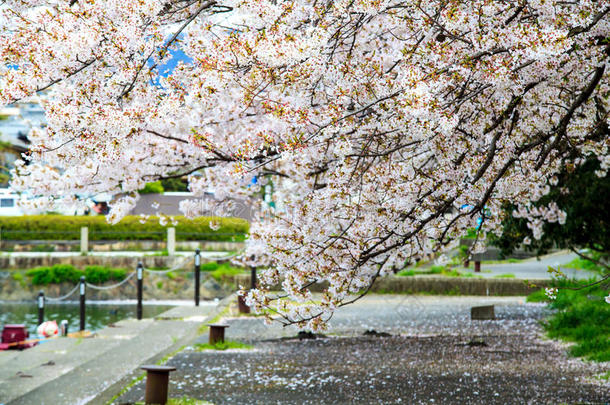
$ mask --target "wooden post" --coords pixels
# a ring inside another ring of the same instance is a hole
[[[174,227],[171,227],[167,228],[167,247],[168,255],[170,256],[174,256],[176,252],[176,242],[175,229]]]
[[[152,365],[146,365],[141,367],[143,370],[147,371],[145,390],[145,404],[156,404],[165,405],[168,400],[168,395],[169,373],[176,370],[176,367]]]
[[[474,272],[481,272],[481,262],[479,261],[475,261],[474,270]]]
[[[80,252],[83,253],[88,253],[88,227],[81,227],[80,248]]]
[[[219,342],[224,344],[225,338],[225,328],[229,328],[229,325],[223,324],[209,324],[209,344],[213,345]]]

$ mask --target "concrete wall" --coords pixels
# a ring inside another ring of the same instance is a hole
[[[443,294],[453,294],[487,296],[520,296],[527,295],[541,288],[549,285],[550,280],[532,280],[526,281],[518,279],[497,279],[489,278],[485,279],[471,278],[424,276],[401,277],[397,276],[386,276],[378,279],[372,287],[370,292],[381,293],[420,293]],[[244,274],[235,276],[235,285],[250,286],[250,275]],[[315,292],[322,292],[327,284],[321,283],[313,286],[311,290]],[[273,289],[280,290],[279,285]],[[537,286],[532,288],[531,284]]]
[[[150,256],[146,257],[126,256],[93,256],[89,255],[85,256],[58,257],[49,255],[41,255],[36,257],[0,256],[0,269],[28,269],[40,266],[50,266],[56,264],[71,264],[78,268],[82,268],[88,265],[101,265],[116,268],[136,269],[138,261],[142,260],[144,266],[148,268],[157,267],[166,267],[171,268],[190,259],[179,256],[172,257],[168,256]],[[194,265],[192,261],[187,265],[192,268]],[[209,261],[203,258],[202,263]]]

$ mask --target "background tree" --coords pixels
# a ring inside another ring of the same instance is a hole
[[[492,244],[501,248],[502,254],[507,255],[520,246],[535,251],[539,256],[554,248],[569,249],[582,255],[581,249],[588,249],[595,256],[600,257],[606,262],[610,252],[610,210],[608,210],[608,201],[610,201],[610,180],[607,175],[602,177],[598,176],[600,165],[598,159],[589,159],[583,165],[566,164],[553,181],[554,185],[550,187],[550,192],[533,205],[540,208],[555,203],[566,215],[565,224],[553,223],[544,223],[543,232],[538,239],[534,237],[532,230],[528,225],[528,218],[514,217],[511,212],[517,208],[511,204],[507,204],[505,218],[502,223],[502,233],[500,237],[492,237]],[[524,239],[527,243],[523,244]]]
[[[48,128],[33,131],[30,164],[18,166],[12,186],[42,197],[31,203],[37,207],[79,194],[107,192],[118,196],[107,219],[115,223],[133,206],[146,182],[189,176],[189,188],[198,196],[213,187],[216,198],[256,196],[271,182],[277,210],[252,198],[262,214],[253,222],[246,257],[269,267],[260,277],[264,285],[279,282],[296,304],[273,300],[264,288],[250,292],[247,299],[254,307],[271,306],[281,321],[321,329],[335,308],[358,298],[379,277],[408,261],[429,257],[448,247],[481,217],[483,233],[500,229],[504,204],[510,202],[528,219],[536,236],[545,222],[562,222],[566,215],[555,205],[528,209],[550,191],[549,183],[560,171],[566,156],[599,160],[602,173],[608,169],[610,21],[608,2],[450,0],[382,1],[153,0],[85,1],[5,0],[0,11],[0,105],[24,99],[39,100],[46,108]],[[322,280],[330,283],[320,303],[312,301],[309,286]],[[202,203],[186,200],[180,205],[187,216],[200,216]],[[169,73],[166,67],[179,47],[186,57]]]

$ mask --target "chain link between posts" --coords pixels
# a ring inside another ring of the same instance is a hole
[[[44,297],[46,301],[55,302],[63,301],[75,293],[78,289],[80,285],[81,284],[77,284],[70,292],[63,296],[55,298],[49,297],[45,295],[45,297]]]
[[[148,268],[143,268],[144,271],[155,274],[166,274],[170,272],[180,270],[178,269],[185,270],[189,270],[184,268],[191,263],[195,259],[190,259],[182,262],[169,269],[163,270],[156,270]]]
[[[126,283],[137,273],[135,272],[131,272],[125,279],[118,283],[110,286],[97,286],[93,284],[88,283],[88,282],[85,283],[87,287],[97,290],[108,290],[112,289],[117,288]]]
[[[157,270],[146,268],[142,268],[144,271],[155,274],[166,274],[173,271],[182,270],[188,270],[185,267],[195,260],[191,258],[188,260],[180,263],[169,269],[163,270]],[[86,282],[86,286],[95,290],[108,290],[120,287],[129,281],[137,272],[131,272],[125,279],[118,283],[110,286],[99,286]],[[45,296],[45,300],[52,302],[57,302],[65,300],[75,293],[81,284],[79,283],[68,293],[63,296],[55,298]],[[211,257],[206,257],[206,259],[216,260],[221,259],[230,259],[239,255],[243,252],[237,252],[230,255]]]

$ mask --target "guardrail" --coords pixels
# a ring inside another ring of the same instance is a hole
[[[199,306],[200,302],[201,258],[201,254],[198,248],[193,257],[185,260],[169,269],[161,270],[150,269],[144,267],[143,263],[139,261],[135,270],[127,275],[123,280],[118,283],[107,286],[103,286],[97,285],[87,282],[83,275],[77,285],[65,295],[58,297],[47,297],[41,289],[37,297],[38,311],[38,325],[42,324],[44,320],[45,306],[47,302],[51,302],[55,303],[68,300],[79,290],[79,295],[80,331],[85,330],[86,312],[86,293],[88,288],[96,290],[108,290],[118,288],[124,285],[135,276],[137,280],[136,287],[136,316],[138,320],[142,320],[143,290],[143,279],[145,273],[164,274],[177,271],[189,271],[188,267],[192,261],[195,282],[194,295],[194,300],[195,306]],[[238,253],[232,255],[206,258],[213,260],[230,258],[236,256]],[[252,274],[256,278],[256,271],[253,267]]]

